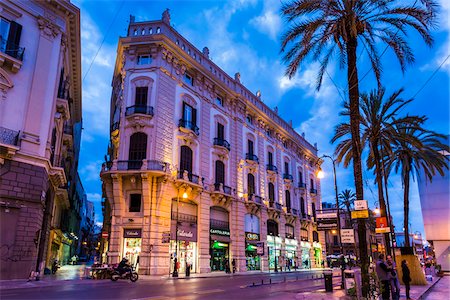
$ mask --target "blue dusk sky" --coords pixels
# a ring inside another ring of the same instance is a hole
[[[89,1],[74,0],[74,4],[81,9],[81,47],[83,82],[83,132],[79,171],[89,200],[94,201],[97,221],[101,222],[101,183],[99,175],[109,139],[109,110],[111,91],[111,84],[119,36],[126,36],[130,14],[136,16],[136,21],[160,20],[163,11],[169,7],[172,26],[200,50],[205,46],[209,47],[211,60],[233,77],[236,72],[240,72],[242,84],[255,93],[261,89],[262,99],[270,108],[278,107],[278,114],[287,121],[292,120],[294,128],[312,144],[317,143],[320,155],[325,154],[332,155],[334,147],[330,142],[335,126],[344,120],[337,115],[342,106],[342,98],[347,97],[346,86],[346,71],[340,69],[338,64],[331,62],[328,69],[329,77],[325,74],[322,88],[318,93],[314,87],[319,64],[311,61],[302,65],[296,76],[290,80],[283,75],[285,70],[280,53],[280,36],[286,26],[279,13],[281,2],[272,0],[188,1]],[[382,58],[383,71],[382,80],[389,96],[394,90],[404,87],[403,97],[416,99],[401,112],[429,116],[425,127],[449,135],[449,84],[450,62],[449,56],[450,4],[447,0],[441,0],[437,26],[432,32],[435,42],[433,48],[428,48],[415,32],[408,32],[408,39],[417,61],[408,67],[404,75],[392,51],[388,49]],[[403,226],[403,194],[401,178],[393,173],[389,180],[389,195],[396,231],[401,231]],[[417,186],[415,181],[410,190],[411,200],[410,209],[411,231],[424,231]],[[322,202],[334,202],[334,194],[331,163],[327,158],[322,166],[327,175],[322,181]],[[337,166],[337,183],[339,192],[345,189],[354,189],[352,170]],[[365,197],[373,209],[377,197],[377,189],[374,183],[372,171],[363,172],[365,184]],[[360,92],[367,92],[376,87],[375,77],[371,74],[360,81]],[[370,69],[367,55],[363,54],[358,60],[359,79]],[[380,53],[386,46],[379,44]],[[415,1],[403,1],[411,4]]]

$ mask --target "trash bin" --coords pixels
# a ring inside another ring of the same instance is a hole
[[[325,288],[326,292],[333,292],[333,286],[332,279],[333,275],[332,270],[326,270],[323,272],[325,284]]]

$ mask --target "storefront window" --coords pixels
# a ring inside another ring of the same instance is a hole
[[[246,264],[247,270],[260,270],[261,266],[260,265],[260,255],[257,254],[257,244],[260,240],[260,234],[259,236],[260,228],[259,219],[256,215],[250,214],[245,214],[245,246]]]
[[[311,244],[308,242],[303,242],[303,241],[299,244],[301,244],[301,252],[302,268],[311,268],[310,254]]]
[[[124,257],[126,257],[129,261],[129,263],[137,269],[138,269],[139,260],[139,256],[141,251],[141,246],[142,242],[141,235],[141,229],[124,229],[124,245],[123,249]]]

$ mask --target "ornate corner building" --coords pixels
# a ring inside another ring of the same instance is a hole
[[[188,267],[198,273],[222,271],[234,261],[238,271],[286,269],[320,267],[325,254],[324,236],[316,230],[315,210],[321,208],[320,182],[315,175],[317,168],[317,147],[310,144],[274,111],[262,102],[260,91],[255,95],[242,85],[238,73],[232,78],[210,60],[208,47],[200,51],[170,26],[170,16],[167,10],[159,21],[137,22],[131,15],[127,36],[119,39],[112,89],[111,108],[111,136],[107,157],[100,174],[103,183],[104,247],[103,261],[116,264],[126,255],[142,274],[165,274],[174,270],[175,257],[180,264],[180,274]]]
[[[1,236],[0,279],[27,278],[31,272],[40,272],[49,267],[54,259],[64,262],[77,248],[78,221],[81,197],[75,188],[81,185],[77,171],[81,132],[80,11],[68,1],[62,0],[36,1],[19,1],[6,0],[0,2],[0,144],[0,222]]]

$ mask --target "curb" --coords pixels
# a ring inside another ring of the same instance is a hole
[[[443,277],[438,277],[438,279],[431,284],[417,299],[418,300],[424,299],[424,298],[428,293],[442,278]]]

